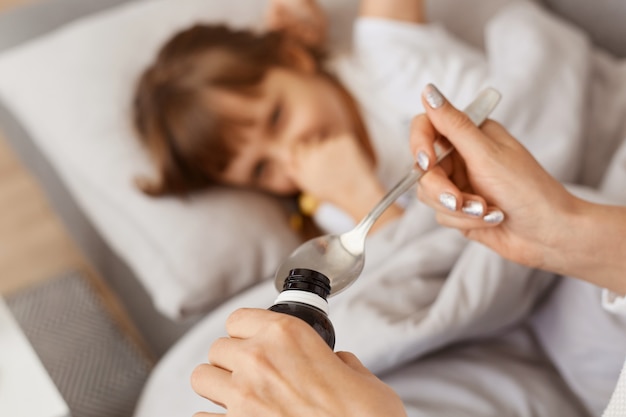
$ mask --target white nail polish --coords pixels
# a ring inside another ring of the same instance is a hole
[[[462,212],[466,214],[478,217],[482,216],[484,211],[483,205],[479,202],[477,201],[469,200],[464,203],[462,208]]]
[[[424,90],[424,97],[428,104],[431,108],[436,109],[440,107],[444,104],[445,100],[443,96],[436,87],[432,84],[428,84]]]
[[[456,211],[457,201],[456,197],[453,194],[445,192],[440,194],[439,199],[440,202],[443,206],[452,211]]]
[[[494,210],[492,211],[487,213],[483,218],[483,220],[487,223],[493,224],[497,224],[501,223],[504,219],[504,214],[502,211],[498,210]]]
[[[419,151],[416,160],[418,165],[423,171],[427,170],[430,164],[430,159],[428,155],[424,152],[423,151]]]

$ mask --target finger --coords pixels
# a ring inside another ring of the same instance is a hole
[[[443,211],[447,214],[462,218],[482,218],[487,212],[487,201],[481,196],[474,194],[460,192],[448,178],[438,178],[434,181],[430,181],[427,185],[420,185],[418,188],[418,196],[421,201],[438,211]],[[432,183],[441,183],[432,187]]]
[[[225,370],[209,364],[201,364],[195,368],[191,375],[190,381],[193,390],[199,395],[225,408],[233,390],[232,383],[231,373]]]
[[[356,371],[362,374],[367,375],[372,375],[371,371],[365,367],[359,359],[352,353],[343,351],[340,351],[335,353],[347,366]]]
[[[483,215],[482,220],[489,226],[496,226],[502,223],[505,219],[505,215],[503,211],[497,207],[493,206],[488,206],[486,210],[485,215]]]
[[[436,157],[434,149],[434,142],[439,135],[431,122],[428,118],[426,114],[421,114],[413,118],[410,130],[410,146],[416,162],[423,171],[427,171],[436,161]]]
[[[460,216],[467,215],[473,217],[482,217],[485,213],[487,203],[483,197],[472,193],[462,192],[450,178],[446,176],[440,165],[432,168],[428,175],[424,176],[418,187],[418,198],[425,203],[436,210],[446,209],[449,213],[455,213]]]
[[[440,210],[436,212],[436,219],[439,224],[445,227],[458,229],[464,232],[480,229],[485,229],[498,226],[504,221],[505,217],[504,213],[496,207],[492,206],[488,206],[485,213],[482,217],[478,217],[469,215],[449,212],[444,210]]]
[[[266,331],[270,323],[278,319],[282,319],[285,315],[265,309],[242,308],[233,312],[228,318],[226,322],[226,328],[227,332],[231,337],[243,339],[249,338]]]
[[[422,178],[418,184],[417,193],[419,200],[438,211],[444,211],[449,215],[454,215],[462,218],[465,217],[481,218],[487,214],[487,210],[488,204],[484,197],[476,194],[462,191],[457,187],[456,183],[451,180],[440,166],[435,166]],[[493,215],[488,218],[492,220]]]
[[[221,416],[225,416],[225,414],[223,413],[214,413],[202,412],[198,412],[194,414],[193,417],[210,417]]]
[[[462,200],[462,193],[455,184],[451,181],[442,167],[438,166],[434,166],[427,174],[423,176],[418,184],[418,197],[420,200],[436,210],[440,209],[443,207],[450,211],[455,211],[459,208],[459,204]]]
[[[235,339],[228,337],[223,337],[214,341],[209,350],[208,359],[210,364],[231,372],[237,363],[236,360],[238,353],[241,351],[240,347],[241,339]]]
[[[485,153],[487,147],[493,145],[491,139],[484,134],[470,119],[467,114],[457,109],[451,104],[448,101],[434,85],[428,84],[424,90],[422,96],[422,100],[428,117],[436,131],[447,138],[458,151],[463,155],[480,154]]]
[[[460,212],[467,216],[471,218],[478,218],[482,219],[482,217],[486,212],[487,205],[485,200],[482,196],[466,193],[462,193],[462,199],[460,203]]]

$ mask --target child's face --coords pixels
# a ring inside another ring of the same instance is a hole
[[[252,97],[225,90],[216,91],[214,97],[221,112],[247,122],[235,131],[236,140],[241,140],[237,153],[220,179],[223,183],[240,187],[251,187],[281,195],[289,195],[298,191],[293,174],[294,154],[300,149],[305,149],[304,145],[323,139],[328,136],[350,133],[354,130],[353,115],[337,87],[326,78],[319,75],[281,68],[274,68],[269,70],[260,86],[260,95]]]

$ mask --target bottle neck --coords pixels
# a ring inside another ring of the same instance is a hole
[[[320,310],[328,316],[328,303],[325,299],[318,295],[305,290],[284,290],[279,294],[274,303],[275,304],[285,303],[292,302],[297,302],[310,305]]]

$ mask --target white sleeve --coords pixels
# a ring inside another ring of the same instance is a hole
[[[355,220],[342,210],[334,205],[326,202],[321,202],[313,215],[313,218],[317,226],[325,233],[344,233],[356,226]]]
[[[614,314],[624,316],[626,317],[626,296],[620,296],[613,292],[603,288],[602,295],[602,306],[608,311]]]
[[[375,87],[387,94],[391,94],[394,100],[403,100],[403,95],[414,103],[419,103],[419,94],[426,83],[433,83],[447,95],[449,99],[454,100],[455,96],[464,94],[473,95],[485,83],[487,67],[484,54],[468,44],[456,38],[446,31],[444,27],[436,23],[418,24],[379,18],[360,18],[355,22],[353,40],[354,52],[360,63],[367,71]]]
[[[442,47],[446,46],[451,42],[458,43],[452,36],[447,33],[444,27],[437,23],[427,23],[421,24],[374,17],[359,17],[355,23],[354,28],[354,45],[361,52],[389,53],[394,54],[399,51],[404,54],[408,52],[402,48],[408,44],[415,48],[421,48],[427,52],[436,51]]]

